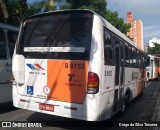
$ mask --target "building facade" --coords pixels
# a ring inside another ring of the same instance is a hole
[[[137,45],[138,48],[142,50],[144,50],[143,39],[143,24],[142,20],[134,20],[134,16],[133,12],[129,12],[128,11],[127,16],[126,22],[130,24],[131,24],[131,28],[129,32],[127,34]]]

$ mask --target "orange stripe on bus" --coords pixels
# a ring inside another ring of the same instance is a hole
[[[156,79],[158,76],[158,72],[160,72],[160,67],[155,67],[155,71],[154,76]]]
[[[140,94],[142,90],[142,87],[141,82],[143,81],[139,81],[138,84],[138,96]]]

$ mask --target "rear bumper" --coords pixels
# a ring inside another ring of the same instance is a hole
[[[83,104],[79,104],[63,102],[50,100],[45,99],[35,98],[30,96],[26,96],[20,95],[18,93],[16,84],[13,84],[12,91],[13,100],[13,104],[15,107],[29,110],[39,112],[48,114],[53,115],[64,117],[77,119],[89,121],[99,121],[100,118],[99,106],[100,105],[98,101],[100,97],[100,94],[94,95],[87,95]],[[52,109],[43,110],[40,108],[40,104],[45,104],[50,105],[55,107]],[[93,100],[94,99],[96,100]]]

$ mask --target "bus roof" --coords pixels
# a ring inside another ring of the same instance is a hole
[[[76,12],[74,13],[79,12],[89,12],[95,14],[99,15],[93,11],[85,9],[68,9],[66,10],[65,10],[51,11],[42,13],[33,15],[28,18],[28,19],[40,16],[47,15],[54,13],[54,14],[59,13],[65,13],[72,12],[72,13]]]

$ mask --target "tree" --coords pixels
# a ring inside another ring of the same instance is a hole
[[[108,10],[107,11],[106,5],[107,7],[107,1],[105,0],[43,0],[35,1],[31,3],[27,3],[26,4],[27,0],[5,0],[5,3],[8,11],[8,15],[9,17],[4,18],[3,11],[1,11],[2,9],[2,5],[1,3],[0,18],[0,22],[4,22],[7,21],[7,23],[14,25],[19,26],[20,22],[27,17],[32,15],[44,12],[51,11],[58,9],[90,9],[96,12],[101,15],[101,16],[107,20],[114,26],[122,32],[122,33],[127,34],[127,33],[131,27],[131,25],[130,24],[126,24],[123,19],[118,17],[118,12],[112,12]],[[0,2],[4,2],[4,0],[0,0]],[[4,6],[3,9],[4,11]]]
[[[4,12],[2,13],[0,13],[0,22],[5,23],[11,24],[12,25],[19,26],[21,19],[22,15],[23,17],[27,14],[24,12],[26,7],[27,7],[26,0],[7,0],[3,1],[5,0],[0,0],[1,1],[0,5],[1,4],[0,12]],[[6,15],[8,12],[8,17],[6,17]]]
[[[106,0],[66,0],[62,6],[61,9],[90,9],[96,12],[102,16],[103,17],[105,17],[106,12],[106,8],[107,4]]]
[[[56,10],[56,8],[54,6],[54,1],[52,0],[46,0],[48,1],[44,0],[40,0],[42,1],[37,1],[30,4],[28,4],[28,8],[32,14],[32,15],[35,14],[39,14],[39,13],[51,11]]]
[[[99,14],[108,21],[114,26],[122,32],[122,33],[127,34],[127,33],[131,27],[131,25],[130,24],[126,24],[123,19],[118,17],[118,12],[112,12],[108,10],[107,11],[106,5],[107,7],[107,3],[106,0],[66,0],[66,4],[65,2],[63,6],[60,7],[63,9],[90,9],[98,13]]]
[[[23,23],[23,21],[28,15],[27,11],[28,7],[27,9],[27,2],[26,4],[27,0],[18,0],[18,4],[16,12],[17,13],[19,14],[20,22],[22,21]]]
[[[154,43],[154,47],[149,47],[148,50],[148,54],[160,54],[160,44],[156,43]]]
[[[112,12],[108,10],[107,11],[105,18],[105,19],[118,29],[122,32],[122,33],[127,34],[127,33],[131,27],[131,25],[126,23],[125,23],[123,19],[118,17],[118,12],[117,11],[113,12]]]
[[[6,4],[4,0],[0,0],[0,5],[3,13],[1,15],[5,16],[4,17],[4,20],[6,24],[9,17],[8,10],[7,9]]]
[[[5,23],[7,23],[15,26],[19,26],[22,20],[30,16],[35,14],[44,12],[54,10],[56,9],[54,5],[54,0],[41,0],[31,3],[32,4],[27,3],[27,0],[0,0],[0,22]],[[55,0],[56,2],[62,0]]]

